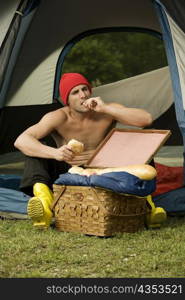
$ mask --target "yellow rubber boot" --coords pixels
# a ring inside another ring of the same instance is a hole
[[[166,211],[161,207],[155,207],[155,205],[152,199],[151,195],[147,196],[147,201],[151,208],[146,217],[146,224],[148,228],[160,228],[162,223],[164,223],[166,221],[167,217]]]
[[[29,200],[27,208],[28,216],[32,219],[33,223],[33,226],[38,227],[36,228],[44,229],[49,227],[51,223],[52,217],[51,205],[53,201],[53,194],[47,185],[42,183],[35,183],[33,187],[33,193],[35,197],[33,197]]]

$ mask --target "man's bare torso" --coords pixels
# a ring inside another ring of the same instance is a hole
[[[84,115],[83,118],[78,118],[72,115],[69,107],[65,107],[56,111],[56,117],[60,119],[60,112],[61,114],[65,113],[65,121],[60,124],[60,121],[57,128],[52,133],[53,138],[54,138],[57,145],[59,147],[68,143],[72,139],[76,139],[84,144],[84,154],[88,159],[92,154],[96,148],[110,130],[115,126],[115,122],[107,115],[94,112]],[[87,156],[88,153],[88,158]]]

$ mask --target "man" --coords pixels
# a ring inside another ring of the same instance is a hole
[[[65,106],[54,111],[48,113],[36,124],[30,127],[21,134],[15,142],[15,146],[28,157],[25,168],[21,189],[26,192],[28,189],[33,187],[33,193],[34,197],[29,200],[28,207],[28,214],[33,221],[34,226],[41,228],[46,228],[50,225],[52,217],[50,206],[53,200],[53,196],[51,190],[52,184],[60,173],[65,173],[73,165],[83,166],[92,155],[97,146],[101,142],[112,127],[118,122],[128,125],[143,127],[150,125],[152,121],[151,115],[143,109],[133,108],[129,108],[117,103],[106,103],[99,97],[92,97],[91,85],[85,77],[78,73],[66,73],[61,77],[59,89],[61,98]],[[76,156],[67,144],[71,139],[75,139],[84,144],[84,152]],[[42,139],[50,134],[56,142],[57,147],[52,147],[42,143]]]

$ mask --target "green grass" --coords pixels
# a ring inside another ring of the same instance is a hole
[[[149,278],[154,277],[158,278],[177,277],[181,278],[185,277],[185,217],[168,217],[168,219],[161,229],[151,230],[145,230],[135,233],[130,233],[118,234],[110,238],[102,238],[75,233],[60,232],[52,227],[45,231],[35,230],[29,220],[0,220],[0,278],[90,278]]]

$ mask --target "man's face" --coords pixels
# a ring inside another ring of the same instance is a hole
[[[85,112],[89,110],[89,109],[83,106],[84,101],[85,101],[90,98],[91,94],[91,93],[87,85],[82,84],[73,88],[70,92],[68,98],[68,103],[71,108],[79,112]]]

